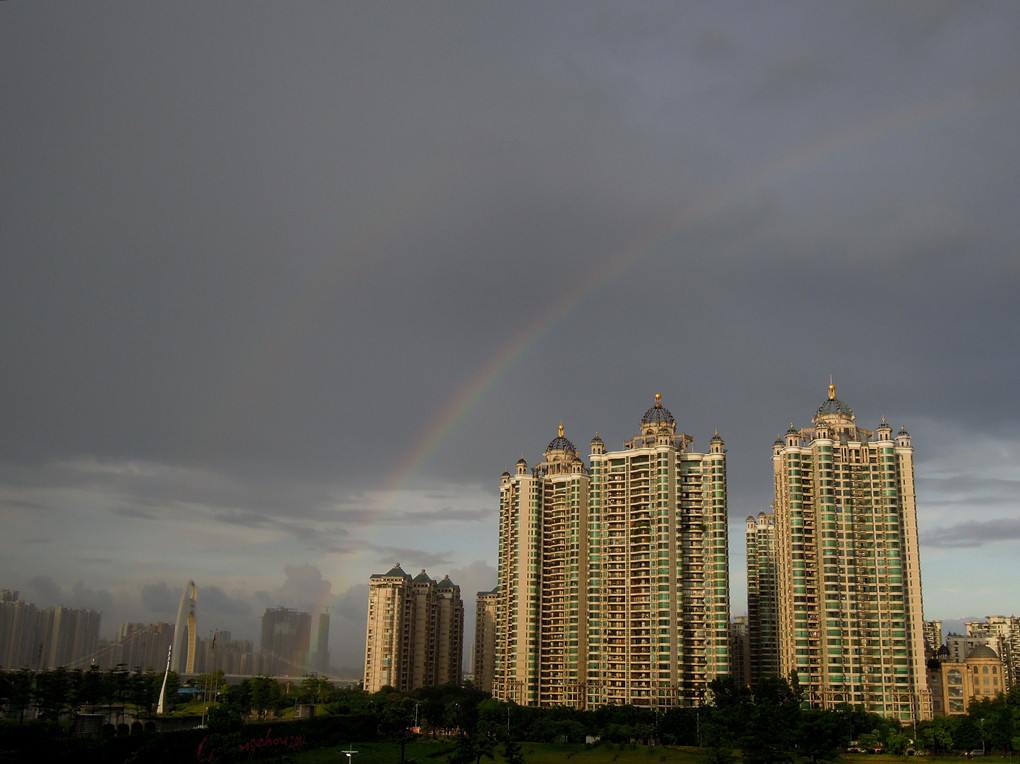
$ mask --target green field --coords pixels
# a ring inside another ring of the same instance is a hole
[[[591,746],[530,743],[522,743],[525,764],[645,764],[705,764],[709,758],[709,750],[683,747],[600,744]],[[407,745],[404,752],[405,762],[417,764],[445,764],[453,746],[449,741],[421,740]],[[351,764],[401,764],[400,748],[397,744],[385,742],[359,744],[355,742],[351,746],[360,753],[352,757]],[[341,752],[346,746],[289,754],[287,760],[293,764],[347,764],[347,757]],[[903,764],[915,757],[853,754],[841,757],[840,761],[849,764]],[[917,761],[936,761],[940,764],[973,764],[973,760],[957,757],[942,757],[932,759],[925,757]],[[482,764],[504,764],[502,746],[498,744],[494,759],[482,758]],[[734,757],[739,760],[739,752]]]

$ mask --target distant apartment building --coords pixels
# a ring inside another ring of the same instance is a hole
[[[109,662],[111,668],[117,665],[122,665],[129,670],[145,670],[150,669],[159,672],[165,671],[174,635],[174,625],[170,623],[143,624],[126,622],[120,625],[117,641],[109,652],[113,660]]]
[[[745,523],[749,648],[748,684],[754,687],[763,676],[780,674],[779,578],[775,516],[762,510],[756,517],[750,515]]]
[[[734,616],[730,625],[730,645],[729,649],[730,661],[730,675],[742,686],[752,686],[751,669],[751,643],[748,616]]]
[[[999,655],[1002,649],[1000,637],[996,634],[984,633],[973,633],[962,635],[951,633],[946,637],[944,654],[947,660],[956,663],[962,663],[977,647],[988,647]]]
[[[780,667],[782,676],[794,671],[810,705],[830,709],[846,704],[904,721],[929,718],[932,712],[925,665],[920,567],[911,438],[904,428],[895,437],[885,418],[874,432],[857,426],[854,411],[838,397],[830,383],[828,398],[819,406],[808,428],[791,427],[773,446],[776,530],[779,566]]]
[[[941,620],[929,620],[923,622],[923,630],[925,649],[936,653],[943,645],[942,629],[943,625]]]
[[[222,671],[227,675],[242,675],[247,676],[262,673],[260,657],[256,651],[254,642],[250,640],[234,640],[230,631],[222,630],[216,632],[209,638],[198,637],[196,647],[195,674],[201,674]]]
[[[497,588],[490,591],[477,593],[476,604],[475,639],[473,669],[474,684],[477,689],[487,693],[492,693],[496,647],[496,615],[499,596]]]
[[[366,640],[364,686],[366,692],[375,692],[387,685],[401,691],[408,691],[419,687],[451,683],[460,685],[462,678],[464,610],[459,588],[446,576],[440,583],[431,579],[424,570],[413,578],[396,564],[388,573],[371,575]]]
[[[675,419],[658,397],[640,420],[640,432],[618,451],[609,451],[597,433],[590,443],[590,467],[585,465],[573,443],[560,431],[543,452],[543,460],[532,469],[522,457],[501,479],[496,629],[493,695],[522,705],[591,708],[620,703],[657,709],[701,703],[711,680],[729,672],[729,608],[726,473],[725,447],[717,432],[705,453],[696,452],[691,437],[677,431]]]
[[[78,609],[59,606],[39,609],[33,604],[20,600],[18,591],[2,590],[0,594],[0,666],[7,668],[25,668],[36,670],[60,667],[85,666],[98,650],[99,642],[100,612],[89,609]]]
[[[312,655],[310,667],[312,671],[321,675],[325,675],[329,669],[329,649],[328,651],[330,619],[328,612],[324,612],[319,615],[317,633],[316,648]]]
[[[299,676],[305,673],[310,646],[311,632],[311,614],[284,607],[268,608],[262,616],[260,650],[262,660],[261,673],[271,676],[278,675]]]
[[[1003,661],[1006,673],[1006,688],[1010,689],[1020,683],[1020,617],[1014,616],[988,615],[985,621],[965,623],[966,632],[969,637],[996,637],[998,643],[991,645],[996,652]]]

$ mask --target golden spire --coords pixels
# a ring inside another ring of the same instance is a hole
[[[561,423],[558,428],[558,433],[561,438],[564,436],[564,427]]]
[[[828,400],[834,400],[836,396],[835,395],[835,387],[833,383],[832,375],[830,373],[830,382],[828,388]]]
[[[660,393],[656,393],[655,396],[655,402],[656,400],[655,406],[657,407],[661,407],[661,397],[662,397]]]

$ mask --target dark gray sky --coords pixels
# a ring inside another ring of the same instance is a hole
[[[100,607],[106,635],[124,620],[171,620],[186,581],[199,584],[199,628],[251,636],[266,605],[332,608],[334,663],[360,666],[368,576],[400,563],[461,584],[467,601],[495,584],[497,478],[522,452],[534,464],[561,422],[583,453],[596,429],[612,448],[631,436],[656,392],[701,449],[717,428],[728,445],[734,612],[744,612],[743,519],[771,502],[771,442],[791,424],[805,425],[824,397],[830,374],[863,427],[906,424],[916,449],[926,616],[946,619],[1018,612],[1014,583],[1020,537],[1017,397],[1020,294],[1020,8],[1013,2],[695,3],[31,3],[0,3],[0,386],[4,401],[0,426],[0,584],[37,603]]]

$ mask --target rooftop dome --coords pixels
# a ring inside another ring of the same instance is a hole
[[[967,656],[967,660],[979,658],[986,659],[990,658],[993,659],[998,659],[998,656],[993,649],[986,645],[979,645],[972,650]]]
[[[818,409],[816,415],[816,419],[826,416],[833,415],[839,415],[844,416],[850,419],[854,419],[855,415],[852,409],[844,402],[836,397],[835,392],[835,386],[830,382],[828,394],[828,399],[821,404]]]
[[[661,405],[661,394],[655,394],[655,404],[646,411],[641,420],[641,424],[657,424],[655,425],[670,424],[675,425],[675,420],[672,414]]]
[[[372,574],[369,578],[384,578],[401,577],[407,579],[411,576],[401,569],[399,561],[387,572],[383,574]]]
[[[600,437],[598,432],[596,432],[594,437],[592,438],[591,443],[592,445],[596,444],[600,444],[604,445],[603,441]]]
[[[438,583],[438,588],[454,588],[455,584],[451,581],[448,574],[444,576],[443,580]]]
[[[564,428],[561,424],[559,428],[558,436],[551,441],[547,447],[546,451],[561,450],[576,452],[577,450],[573,443],[568,439],[564,437]]]

